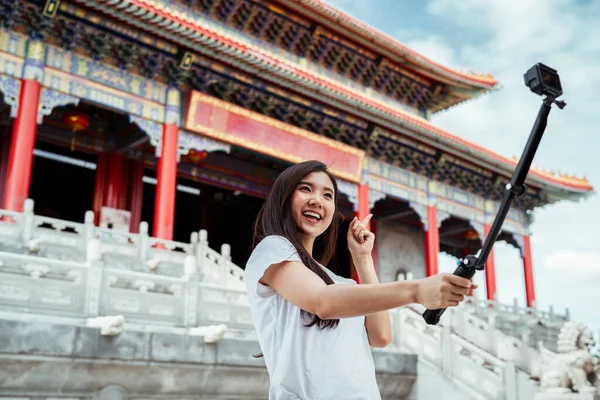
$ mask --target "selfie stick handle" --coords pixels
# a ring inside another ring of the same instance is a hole
[[[503,199],[490,231],[487,236],[481,252],[479,256],[470,255],[459,261],[456,269],[453,274],[467,279],[471,279],[477,270],[483,270],[488,257],[499,234],[504,220],[507,215],[513,200],[517,196],[522,196],[526,190],[524,183],[534,157],[546,127],[547,123],[547,119],[551,109],[552,103],[556,103],[561,110],[567,103],[565,103],[549,96],[544,99],[522,155],[509,184],[507,184]],[[431,325],[435,325],[439,322],[440,318],[446,309],[427,310],[423,313],[423,317],[427,324]]]

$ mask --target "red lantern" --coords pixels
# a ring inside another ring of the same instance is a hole
[[[470,229],[471,230],[467,231],[466,236],[465,234],[466,239],[471,240],[475,240],[479,238],[477,231]]]
[[[65,113],[63,119],[63,123],[71,129],[73,133],[87,129],[89,126],[89,118],[87,115],[76,110],[70,110]]]
[[[208,154],[206,151],[197,151],[193,149],[191,149],[187,155],[187,159],[193,163],[193,164],[197,164],[206,158]]]

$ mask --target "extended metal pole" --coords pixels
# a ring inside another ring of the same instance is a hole
[[[504,221],[507,215],[513,200],[517,196],[523,195],[526,191],[524,183],[534,157],[547,125],[548,116],[555,98],[550,96],[545,98],[541,106],[527,143],[509,184],[506,185],[506,190],[501,204],[494,221],[491,230],[486,238],[479,256],[470,255],[459,261],[458,266],[454,274],[471,280],[477,270],[483,270],[488,257],[499,234]],[[445,309],[427,310],[424,312],[423,317],[428,324],[433,325],[437,324],[445,310]],[[565,106],[565,102],[556,102],[561,109]]]

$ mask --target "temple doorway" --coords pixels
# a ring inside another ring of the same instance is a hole
[[[86,211],[90,210],[93,200],[95,169],[95,155],[79,151],[71,151],[66,148],[38,140],[35,147],[29,197],[34,200],[34,214],[75,222],[83,222]]]
[[[176,205],[174,223],[173,240],[189,244],[191,234],[202,229],[207,230],[209,246],[214,250],[220,252],[222,244],[227,244],[231,245],[231,252],[232,262],[243,268],[250,254],[252,243],[252,236],[253,224],[264,201],[263,199],[236,191],[218,187],[205,183],[179,176],[177,182]],[[147,169],[144,175],[144,183],[142,207],[142,221],[146,221],[149,225],[150,232],[152,233],[156,184],[155,170]]]

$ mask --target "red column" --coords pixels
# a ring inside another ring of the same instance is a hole
[[[523,238],[524,249],[523,254],[524,275],[525,281],[527,307],[533,307],[535,302],[535,292],[533,272],[532,257],[530,237],[529,235],[525,235]]]
[[[358,184],[358,209],[355,214],[360,221],[364,220],[370,212],[369,205],[369,189],[367,184]],[[360,283],[357,272],[353,264],[352,265],[351,270],[351,274],[352,278],[358,283]],[[370,221],[367,225],[367,229],[370,229]]]
[[[103,206],[118,209],[120,209],[120,200],[122,197],[122,180],[126,178],[127,171],[125,167],[126,163],[123,155],[116,153],[108,153],[106,156],[106,169],[104,185],[103,200]]]
[[[41,90],[41,86],[40,82],[34,80],[24,79],[21,84],[18,113],[14,121],[10,149],[9,159],[7,167],[6,183],[3,209],[22,212],[24,202],[29,195],[33,158],[33,152],[35,144],[37,127],[37,116]]]
[[[174,124],[163,124],[163,130],[161,155],[158,161],[157,174],[157,179],[153,228],[153,236],[157,238],[172,240],[173,235],[175,207],[177,166],[178,138],[178,127]]]
[[[129,190],[127,200],[127,208],[131,213],[131,218],[130,231],[133,233],[139,233],[139,225],[141,221],[142,204],[143,194],[143,182],[144,166],[143,162],[131,160],[129,170]]]
[[[494,301],[496,297],[496,288],[495,267],[495,263],[493,249],[492,249],[489,254],[485,267],[486,279],[486,283],[487,299]],[[491,230],[491,224],[484,224],[484,234],[486,239]]]
[[[439,236],[437,216],[437,211],[435,206],[427,206],[427,229],[425,232],[425,244],[426,266],[426,275],[427,277],[439,274],[438,273],[438,256],[440,244],[439,243]]]

